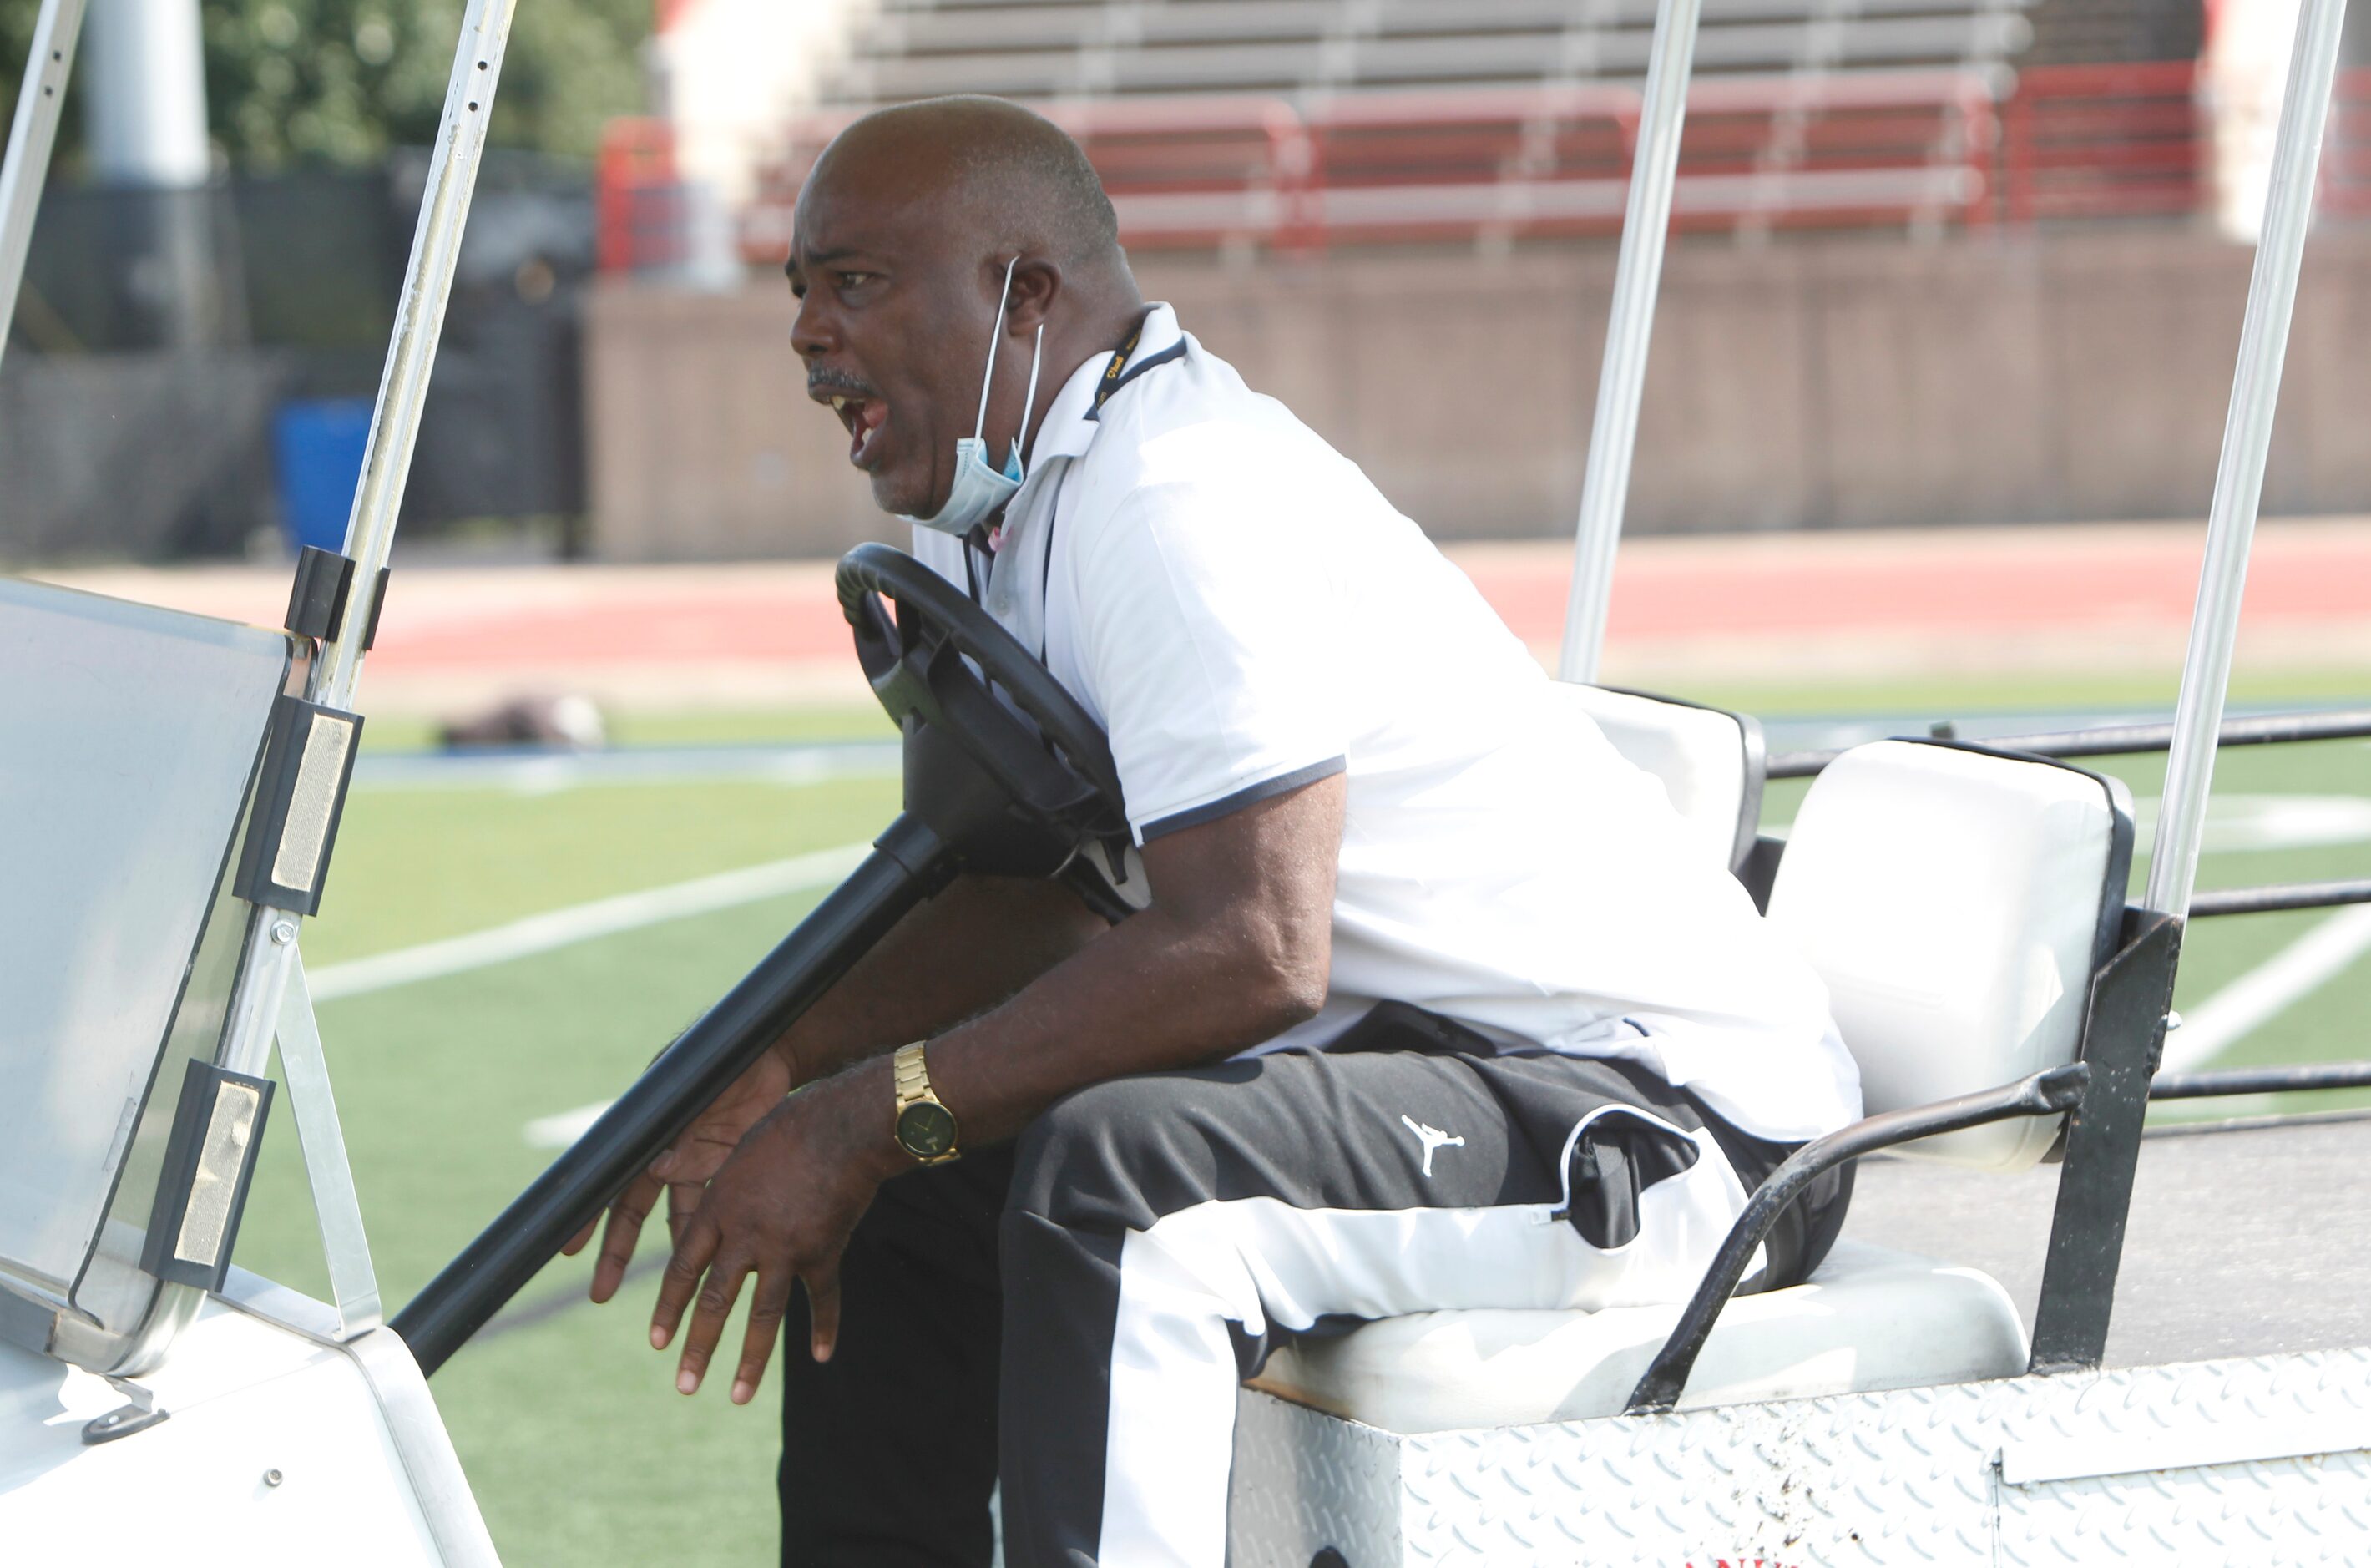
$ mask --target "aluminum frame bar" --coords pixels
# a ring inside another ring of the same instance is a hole
[[[1607,621],[1613,566],[1626,503],[1653,322],[1670,223],[1702,0],[1663,0],[1656,14],[1627,203],[1620,241],[1606,343],[1586,462],[1557,675],[1564,681],[1592,682],[1597,679]]]
[[[224,1031],[214,1059],[215,1065],[238,1073],[263,1076],[268,1066],[283,1003],[295,962],[298,917],[292,912],[254,905],[248,912],[242,950]],[[161,1281],[156,1299],[138,1329],[126,1337],[120,1355],[109,1374],[134,1377],[158,1365],[180,1330],[192,1321],[207,1293],[192,1284]]]
[[[87,0],[42,0],[21,81],[5,159],[0,162],[0,358],[5,358],[38,208],[51,161],[66,88]]]
[[[2187,917],[2202,844],[2216,747],[2302,258],[2336,68],[2346,0],[2305,0],[2300,8],[2278,128],[2264,226],[2257,249],[2208,525],[2204,554],[2169,752],[2168,772],[2143,906],[2179,919]]]
[[[293,961],[283,994],[275,1028],[283,1078],[295,1120],[338,1318],[338,1339],[341,1343],[368,1331],[383,1322],[383,1307],[316,1019],[299,954]]]
[[[344,553],[354,561],[340,636],[324,644],[313,678],[311,699],[335,708],[351,708],[379,573],[387,563],[477,177],[516,0],[470,0],[464,20],[365,449],[364,465],[344,541]]]
[[[468,0],[457,50],[346,540],[346,553],[354,560],[340,638],[324,643],[308,673],[307,697],[334,708],[351,708],[379,571],[387,563],[478,171],[516,0]],[[254,905],[246,916],[246,935],[225,1033],[216,1051],[215,1064],[250,1074],[263,1071],[283,1016],[283,1003],[296,972],[296,939],[302,918],[292,912]],[[202,1294],[187,1285],[165,1283],[141,1329],[129,1337],[114,1371],[133,1374],[160,1361],[178,1330],[194,1316]],[[329,1090],[325,1068],[319,1085],[325,1100]]]

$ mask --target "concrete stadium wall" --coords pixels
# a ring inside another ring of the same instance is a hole
[[[2252,254],[2198,235],[2139,230],[2018,238],[1976,237],[1919,247],[1863,237],[1741,249],[1708,243],[1674,249],[1655,336],[1631,497],[1631,529],[1667,531],[2202,517],[2207,507]],[[1190,331],[1364,467],[1403,510],[1440,538],[1554,536],[1572,527],[1610,294],[1610,250],[1348,255],[1247,267],[1150,257],[1138,269],[1149,296],[1174,301]],[[837,422],[808,405],[787,339],[792,307],[785,287],[770,284],[721,297],[612,286],[590,299],[585,363],[593,553],[614,561],[823,555],[895,530],[873,508]],[[2264,510],[2273,515],[2371,511],[2371,231],[2331,229],[2316,234],[2299,300]]]

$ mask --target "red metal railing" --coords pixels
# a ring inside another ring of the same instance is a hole
[[[2212,203],[2212,131],[2190,62],[2029,69],[1999,98],[2000,74],[1953,70],[1858,74],[1818,79],[1708,77],[1693,87],[1674,204],[1674,226],[1687,229],[1908,226],[1919,229],[2193,216]],[[1311,251],[1330,244],[1518,238],[1614,232],[1622,215],[1640,103],[1633,88],[1586,84],[1564,87],[1357,94],[1305,110],[1266,97],[1109,100],[1045,107],[1083,145],[1110,192],[1130,248]],[[607,270],[662,269],[682,261],[685,205],[665,126],[637,120],[614,124],[601,156],[600,262]],[[816,155],[850,115],[803,119],[740,223],[740,248],[752,265],[777,265],[786,251],[794,194]],[[2323,161],[2323,213],[2371,217],[2371,69],[2342,74]]]
[[[603,273],[660,270],[682,263],[687,250],[685,192],[676,169],[674,131],[665,122],[649,118],[625,117],[611,120],[604,128],[596,168],[596,264]]]
[[[2214,125],[2199,68],[2189,62],[2030,68],[2003,109],[1998,206],[2001,218],[2020,225],[2064,220],[2186,217],[2210,209],[2215,198]],[[2322,160],[2319,209],[2327,217],[2371,216],[2371,70],[2354,69],[2338,75]]]
[[[1999,184],[2001,217],[2018,226],[2062,218],[2165,216],[2197,213],[2208,197],[2207,126],[2195,103],[2196,69],[2190,61],[2145,64],[2044,67],[2021,72],[2017,90],[2003,107]]]
[[[1305,251],[1325,244],[1612,232],[1621,222],[1640,96],[1627,87],[1584,85],[1554,88],[1355,94],[1304,110],[1278,99],[1146,99],[1044,106],[1083,145],[1109,191],[1132,249],[1260,247]],[[1811,79],[1711,79],[1692,91],[1674,217],[1681,227],[1854,226],[1930,215],[1937,221],[1982,222],[1996,112],[1986,77],[1973,72],[1933,71]],[[758,259],[783,254],[794,193],[817,152],[849,116],[827,115],[803,120],[741,229],[745,252]]]

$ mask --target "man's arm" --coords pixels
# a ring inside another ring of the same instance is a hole
[[[1002,1005],[932,1040],[927,1059],[934,1088],[956,1116],[965,1144],[1009,1138],[1062,1094],[1114,1076],[1202,1063],[1255,1044],[1313,1015],[1324,999],[1331,956],[1331,916],[1347,787],[1338,775],[1152,842],[1144,851],[1151,906],[1061,960]],[[677,1388],[697,1390],[745,1277],[758,1276],[732,1399],[751,1399],[780,1330],[794,1279],[807,1286],[816,1358],[827,1359],[837,1332],[839,1258],[880,1181],[913,1166],[892,1136],[893,1089],[887,1058],[876,1054],[781,1104],[743,1139],[685,1228],[665,1272],[651,1332],[655,1347],[669,1343],[697,1291],[697,1306],[681,1353]]]
[[[776,1045],[796,1085],[825,1078],[855,1062],[953,1027],[1008,998],[1106,930],[1105,923],[1087,910],[1076,895],[1058,884],[1040,879],[965,877],[908,914],[810,1009]]]
[[[1050,970],[1003,1005],[931,1041],[927,1060],[933,1088],[954,1113],[966,1143],[991,1143],[1011,1137],[1061,1095],[1104,1079],[1211,1061],[1259,1043],[1313,1016],[1325,999],[1345,788],[1339,775],[1148,843],[1144,856],[1152,905]],[[882,1104],[894,1098],[882,1073]]]
[[[676,1239],[700,1204],[706,1186],[746,1133],[794,1086],[828,1076],[850,1063],[950,1028],[1005,999],[1107,929],[1068,889],[1046,880],[965,877],[908,914],[814,1005],[763,1058],[713,1102],[648,1169],[637,1175],[611,1203],[589,1292],[594,1302],[607,1302],[622,1283],[644,1223],[665,1191]],[[562,1250],[572,1256],[592,1240],[596,1222],[587,1225]]]

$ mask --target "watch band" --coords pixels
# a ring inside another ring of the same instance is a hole
[[[894,1087],[897,1108],[901,1109],[908,1103],[930,1095],[930,1086],[924,1052],[926,1041],[916,1041],[899,1048],[893,1057]]]
[[[895,1099],[893,1135],[903,1149],[922,1165],[944,1164],[959,1157],[954,1118],[931,1089],[925,1059],[925,1040],[901,1047],[893,1057],[893,1086]]]

